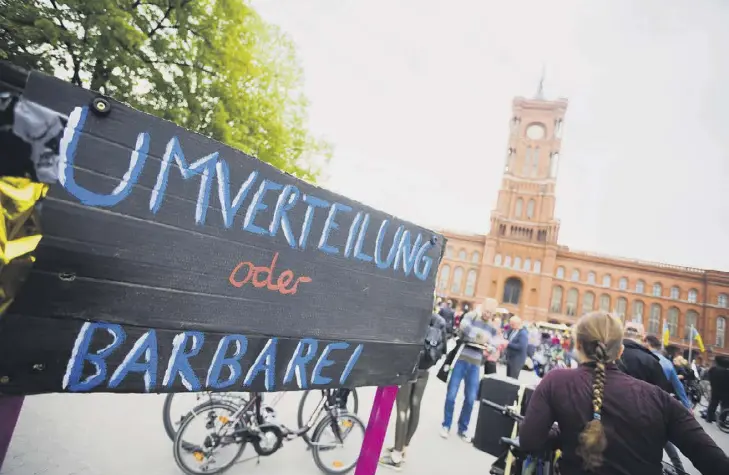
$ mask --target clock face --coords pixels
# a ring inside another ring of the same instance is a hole
[[[543,138],[545,133],[544,127],[539,124],[530,124],[526,130],[527,137],[533,140],[538,140]]]

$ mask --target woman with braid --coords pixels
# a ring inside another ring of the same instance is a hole
[[[729,475],[729,458],[704,431],[691,412],[660,388],[634,378],[620,371],[615,364],[623,352],[623,330],[620,318],[606,313],[594,312],[581,317],[574,327],[575,352],[580,364],[579,369],[557,369],[548,373],[537,387],[529,402],[525,418],[519,433],[520,446],[527,451],[534,451],[544,448],[550,438],[554,438],[563,453],[560,462],[561,473],[565,475],[661,475],[663,450],[669,441],[676,445],[703,475]]]

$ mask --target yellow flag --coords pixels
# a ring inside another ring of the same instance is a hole
[[[692,328],[694,341],[695,339],[699,348],[701,352],[705,352],[705,348],[701,337],[698,331],[694,328]]]
[[[669,328],[667,322],[664,322],[663,327],[663,335],[662,333],[663,339],[663,345],[666,346],[669,344],[669,339],[670,333]]]

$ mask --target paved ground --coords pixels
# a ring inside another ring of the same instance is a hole
[[[161,422],[162,395],[46,395],[27,398],[2,475],[178,475],[182,473],[172,459],[172,444],[165,434]],[[487,473],[493,458],[454,437],[444,441],[438,435],[446,386],[432,376],[426,390],[420,426],[411,446],[408,462],[404,472],[416,474],[443,474],[454,470],[459,473]],[[242,463],[232,468],[228,474],[302,475],[319,473],[302,441],[291,442],[272,457]],[[294,423],[299,394],[290,392],[277,406],[281,420],[287,424]],[[374,393],[373,388],[360,388],[361,415],[367,421]],[[714,427],[707,427],[710,433],[729,454],[729,434],[723,434]],[[522,379],[531,380],[534,375],[522,373]],[[475,428],[476,408],[470,430]],[[380,468],[379,473],[388,473],[388,469]],[[459,415],[460,400],[455,411]]]

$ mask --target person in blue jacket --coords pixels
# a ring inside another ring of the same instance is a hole
[[[507,367],[507,377],[518,379],[521,371],[527,359],[528,343],[528,331],[522,325],[521,319],[517,316],[512,316],[509,321],[509,330],[506,336],[507,341],[508,341],[505,352]]]
[[[653,335],[648,335],[645,340],[653,354],[657,356],[666,377],[672,385],[674,393],[679,400],[687,409],[692,410],[692,405],[688,398],[683,384],[679,378],[673,363],[661,353],[661,344],[658,338]]]

